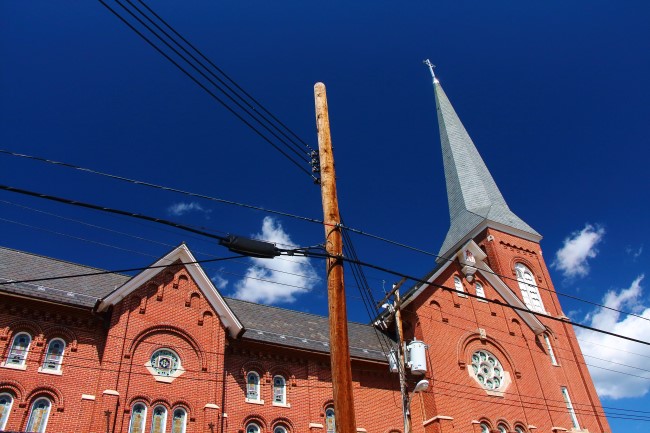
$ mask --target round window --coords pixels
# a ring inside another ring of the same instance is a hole
[[[496,357],[487,351],[479,350],[472,355],[471,364],[474,374],[479,383],[485,388],[489,390],[496,390],[503,384],[503,370],[499,362]]]
[[[158,375],[169,376],[173,375],[177,371],[180,366],[180,359],[176,353],[168,349],[159,349],[154,352],[151,357],[151,364],[153,368]]]

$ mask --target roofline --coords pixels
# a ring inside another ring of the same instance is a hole
[[[40,302],[61,306],[78,309],[87,311],[92,313],[94,306],[82,306],[78,304],[66,303],[48,299],[40,297],[34,297],[27,295],[11,292],[0,290],[0,295],[6,295],[11,297],[15,297],[23,299],[27,299]]]
[[[158,266],[172,265],[176,261],[180,260],[203,293],[206,299],[215,310],[224,325],[233,337],[238,337],[244,328],[243,325],[232,311],[204,271],[190,251],[187,246],[183,243],[152,264],[149,268],[145,270],[133,277],[102,300],[97,307],[97,311],[101,312],[106,311],[109,307],[118,303],[132,292],[143,285],[162,271]]]
[[[482,222],[481,222],[473,229],[445,252],[438,255],[435,262],[440,263],[444,261],[453,261],[452,258],[461,247],[463,245],[475,237],[484,230],[488,228],[492,228],[502,232],[534,242],[538,243],[543,239],[542,235],[532,233],[522,230],[485,218]]]

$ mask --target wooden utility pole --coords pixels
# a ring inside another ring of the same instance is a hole
[[[325,84],[316,82],[314,89],[317,128],[318,134],[322,200],[324,215],[326,250],[330,256],[327,260],[328,298],[330,338],[331,364],[336,429],[337,433],[356,433],[356,428],[349,347],[342,253],[342,241],[332,146]]]
[[[399,284],[394,287],[395,306],[395,317],[398,341],[398,345],[399,363],[398,370],[400,381],[400,389],[402,397],[402,404],[404,423],[404,433],[411,433],[410,406],[409,397],[406,382],[406,368],[404,348],[404,339],[401,314],[401,301],[399,292],[399,288],[406,279],[402,279]]]

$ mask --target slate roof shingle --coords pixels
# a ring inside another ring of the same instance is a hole
[[[28,283],[13,283],[0,285],[0,291],[8,292],[17,294],[75,306],[92,308],[97,301],[130,279],[130,276],[113,273],[73,278],[66,278]],[[0,247],[0,283],[15,281],[100,272],[104,270],[7,248]]]
[[[226,303],[243,325],[245,330],[241,338],[259,342],[324,353],[329,353],[329,318],[292,310],[229,298],[225,298]],[[98,275],[50,280],[30,283],[0,284],[0,291],[86,308],[93,308],[97,302],[128,281],[131,277],[127,275],[109,273]],[[103,270],[8,248],[0,247],[0,283],[5,282],[100,272]],[[388,346],[396,343],[370,325],[350,322],[348,326],[351,358],[388,362],[383,352],[389,350]]]

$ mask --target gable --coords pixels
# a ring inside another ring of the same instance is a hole
[[[505,302],[507,305],[517,307],[513,309],[537,336],[547,330],[536,315],[528,309],[524,303],[514,292],[484,261],[485,254],[473,240],[469,240],[453,257],[457,257],[463,272],[466,276],[473,276],[473,274],[478,273],[488,282]],[[449,259],[440,264],[426,279],[427,283],[434,283],[437,278],[456,260]],[[428,287],[428,284],[423,283],[413,288],[405,297],[406,299],[402,305],[404,307],[417,298]],[[467,251],[471,252],[472,259],[468,260],[465,253]]]
[[[146,284],[163,270],[163,266],[169,266],[173,264],[182,264],[203,294],[206,300],[218,315],[222,323],[232,337],[236,337],[243,331],[243,326],[212,283],[185,244],[182,244],[154,263],[147,269],[135,276],[104,298],[98,306],[98,311],[102,312],[115,305],[134,291]]]

